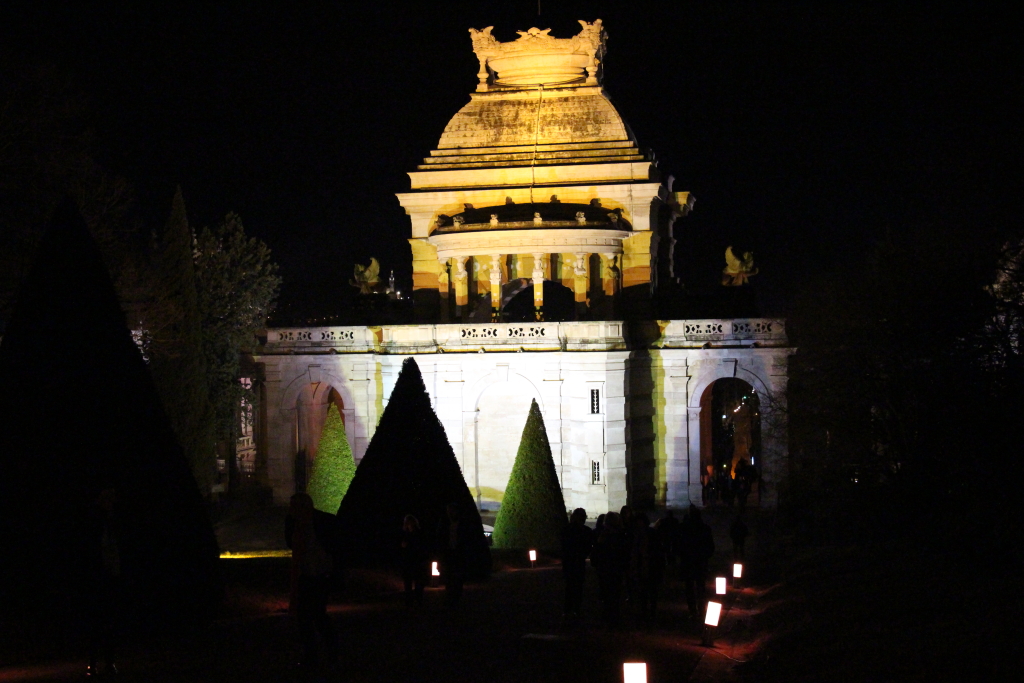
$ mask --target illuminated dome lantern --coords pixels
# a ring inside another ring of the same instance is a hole
[[[689,193],[674,193],[661,181],[653,159],[639,149],[629,129],[601,87],[601,61],[605,53],[606,35],[600,19],[590,23],[582,20],[580,33],[564,40],[550,35],[550,29],[521,31],[517,40],[500,43],[491,33],[492,27],[469,30],[480,67],[476,92],[447,125],[435,150],[410,174],[412,191],[397,196],[413,222],[414,294],[421,321],[472,321],[478,310],[469,300],[490,295],[491,317],[498,318],[509,294],[532,282],[537,319],[544,319],[544,281],[552,281],[572,291],[577,318],[614,318],[616,303],[623,298],[646,300],[658,275],[651,271],[659,249],[671,249],[671,221],[693,206]],[[659,205],[675,207],[667,224],[659,224]],[[600,311],[590,304],[604,302]],[[638,313],[646,308],[629,306]]]

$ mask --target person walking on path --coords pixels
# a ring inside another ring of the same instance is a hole
[[[292,495],[289,513],[286,519],[286,543],[292,551],[291,575],[292,581],[291,610],[296,617],[302,648],[301,669],[310,670],[318,664],[317,632],[320,637],[328,664],[336,667],[338,655],[338,642],[336,630],[326,610],[332,578],[336,570],[340,570],[332,554],[337,546],[333,515],[323,513],[317,514],[311,497],[304,492]]]
[[[692,618],[701,620],[705,606],[706,585],[709,561],[715,550],[713,537],[710,527],[702,521],[700,511],[695,505],[691,505],[687,517],[681,525],[681,568],[688,608]]]
[[[429,554],[425,538],[417,518],[411,514],[404,517],[400,548],[400,563],[404,586],[405,604],[408,609],[416,605],[422,605],[423,601],[424,588],[428,579]]]
[[[469,542],[466,525],[462,518],[458,504],[453,502],[446,505],[446,513],[442,518],[438,529],[437,544],[441,551],[441,571],[445,589],[445,602],[451,608],[459,604],[463,590],[466,572],[467,554]]]
[[[580,507],[572,512],[569,523],[563,530],[561,535],[563,575],[566,581],[564,615],[568,619],[581,617],[582,603],[586,569],[586,559],[590,555],[594,542],[594,533],[586,524],[586,511]]]
[[[743,560],[745,551],[745,541],[749,534],[748,526],[743,522],[742,515],[737,515],[730,527],[729,533],[733,546],[733,556],[735,560]]]
[[[88,529],[86,536],[89,545],[85,561],[87,581],[85,596],[86,623],[88,630],[89,663],[86,672],[86,678],[94,679],[100,676],[99,661],[101,655],[105,658],[106,666],[102,674],[108,677],[116,676],[118,671],[115,661],[116,649],[123,618],[125,598],[120,529],[114,514],[117,503],[116,489],[109,487],[100,492],[88,520]]]
[[[660,520],[651,528],[647,515],[643,513],[636,515],[636,533],[638,540],[634,545],[639,555],[637,563],[642,570],[638,572],[637,583],[640,615],[643,620],[653,621],[656,611],[658,597],[663,579],[666,561],[662,539],[664,535],[660,527],[665,520]]]
[[[600,596],[602,604],[602,619],[613,625],[620,623],[620,605],[622,585],[626,567],[629,561],[629,548],[620,517],[617,513],[610,512],[606,514],[604,527],[601,534],[596,540],[591,555],[591,563],[598,572]]]
[[[654,527],[657,531],[662,551],[666,559],[666,563],[674,566],[678,553],[677,547],[678,537],[679,520],[675,517],[674,511],[670,509],[666,511],[665,517],[659,520],[655,523]]]

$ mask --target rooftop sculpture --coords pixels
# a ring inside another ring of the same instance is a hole
[[[489,70],[498,73],[493,85],[512,87],[570,84],[579,81],[584,85],[598,85],[598,67],[604,55],[607,35],[602,26],[602,21],[598,19],[591,23],[580,19],[581,31],[574,37],[563,39],[550,36],[551,29],[531,28],[527,31],[517,31],[519,39],[508,42],[500,42],[491,33],[493,26],[480,29],[469,28],[475,54],[480,63],[478,91],[485,92],[490,89]]]
[[[722,283],[725,286],[741,286],[749,283],[749,278],[755,275],[759,272],[754,266],[753,256],[752,252],[744,252],[742,259],[737,257],[734,253],[730,245],[726,250],[725,257],[727,265],[723,270]]]

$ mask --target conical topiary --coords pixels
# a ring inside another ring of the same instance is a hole
[[[332,403],[329,408],[322,432],[307,491],[312,498],[316,509],[333,514],[337,513],[339,507],[348,490],[354,476],[356,467],[346,435],[344,424],[337,406]]]
[[[113,513],[119,530],[119,548],[139,622],[158,627],[213,614],[219,590],[217,541],[190,468],[165,413],[150,374],[128,328],[102,257],[74,204],[68,201],[54,216],[0,345],[0,534],[1,613],[6,617],[44,618],[54,629],[68,623],[79,601],[90,594],[88,562],[99,553],[99,540],[89,531],[99,491],[114,486],[118,500]]]
[[[560,533],[566,522],[566,510],[541,412],[535,400],[531,404],[517,454],[495,523],[492,539],[495,547],[554,550],[559,547]]]
[[[480,575],[489,571],[490,557],[479,514],[443,427],[433,410],[418,366],[411,357],[404,361],[401,372],[372,439],[338,511],[339,522],[351,550],[358,557],[377,561],[395,559],[399,546],[402,521],[406,514],[416,515],[429,539],[434,540],[447,503],[458,504],[471,542],[467,559],[470,574]]]

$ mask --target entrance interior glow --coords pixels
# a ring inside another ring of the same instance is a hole
[[[742,578],[743,565],[740,563],[735,563],[733,566],[733,578]]]
[[[716,584],[716,595],[725,595],[727,591],[726,584],[726,577],[716,577],[715,586]]]

